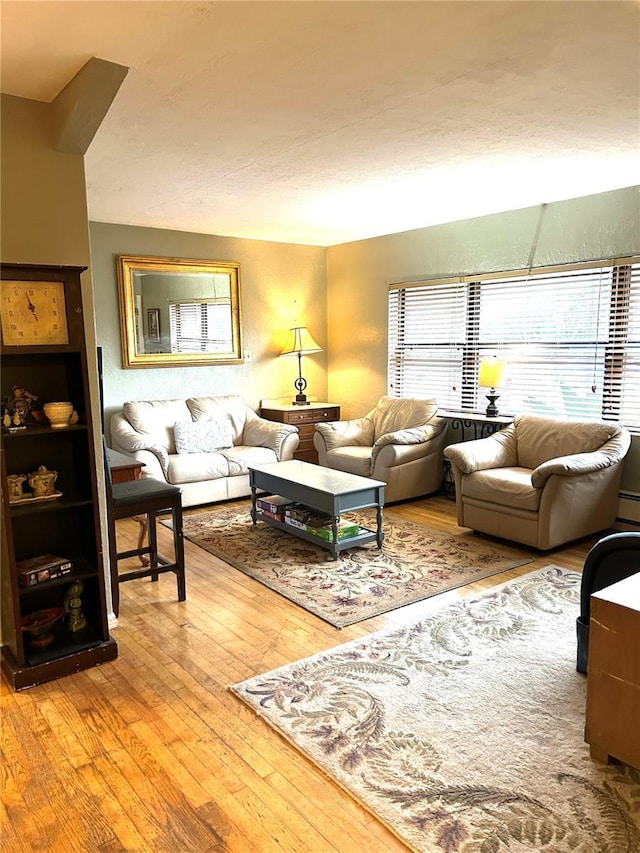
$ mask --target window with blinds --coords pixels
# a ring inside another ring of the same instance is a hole
[[[171,352],[183,353],[214,352],[231,352],[233,344],[233,335],[229,300],[224,301],[213,299],[206,300],[170,303],[169,310]]]
[[[526,274],[464,277],[453,280],[391,285],[389,295],[389,329],[388,394],[399,397],[434,397],[442,408],[484,412],[488,390],[478,387],[479,362],[484,356],[497,355],[508,363],[504,388],[499,389],[499,412],[512,414],[524,411],[580,418],[601,418],[618,421],[640,434],[640,259],[634,258],[593,265],[536,270]]]

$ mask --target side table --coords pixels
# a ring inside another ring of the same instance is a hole
[[[488,417],[482,413],[442,410],[438,410],[437,415],[442,418],[450,421],[452,429],[461,431],[460,441],[467,441],[467,433],[471,431],[473,435],[469,435],[469,439],[476,439],[485,438],[513,422],[513,416],[504,416]],[[441,492],[448,500],[455,501],[456,497],[454,477],[449,460],[444,459],[444,473],[441,488]]]
[[[109,448],[107,450],[107,459],[111,475],[111,479],[113,483],[118,483],[131,481],[139,479],[142,475],[142,469],[145,465],[132,457]]]
[[[442,410],[438,410],[437,415],[440,417],[450,421],[452,429],[461,430],[461,441],[466,440],[466,431],[471,430],[473,439],[485,438],[513,422],[513,416],[505,415],[499,415],[495,417],[488,417],[483,413]]]
[[[640,572],[591,595],[585,739],[589,743],[592,759],[608,762],[610,756],[640,770],[640,728],[638,717],[640,706],[640,657],[637,652],[640,647]]]
[[[308,405],[302,406],[287,404],[275,404],[270,401],[263,400],[260,412],[261,417],[283,423],[297,426],[299,430],[300,445],[294,455],[294,459],[317,464],[319,459],[313,442],[313,436],[316,423],[340,420],[340,405],[326,402],[312,402]]]

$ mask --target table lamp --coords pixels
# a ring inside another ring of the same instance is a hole
[[[506,361],[499,359],[495,356],[489,356],[481,359],[479,371],[478,384],[480,386],[490,388],[490,393],[486,395],[489,402],[486,412],[486,417],[496,417],[498,414],[498,409],[496,405],[496,401],[500,396],[494,392],[503,386],[506,369]]]
[[[294,385],[298,393],[292,403],[294,405],[310,405],[304,392],[307,386],[307,382],[302,375],[301,365],[302,355],[310,354],[322,351],[322,349],[315,341],[306,327],[295,327],[290,330],[288,339],[279,356],[298,356],[299,377],[295,380]]]

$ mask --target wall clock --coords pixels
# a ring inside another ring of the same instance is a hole
[[[52,345],[69,343],[66,311],[64,282],[58,281],[20,281],[2,280],[0,305],[2,341],[5,346]]]

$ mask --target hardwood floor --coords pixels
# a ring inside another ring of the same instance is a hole
[[[119,624],[112,632],[120,647],[117,661],[15,694],[2,681],[2,807],[0,822],[3,853],[30,851],[113,853],[124,850],[175,853],[200,853],[205,851],[319,853],[393,853],[408,849],[393,834],[226,690],[230,684],[421,614],[443,603],[552,563],[579,572],[595,537],[543,555],[531,551],[534,563],[344,629],[336,629],[185,540],[188,601],[178,603],[174,575],[122,584]],[[439,497],[393,506],[394,512],[444,531],[463,533],[455,524],[455,503]],[[138,525],[130,520],[119,523],[119,536],[136,541]]]

